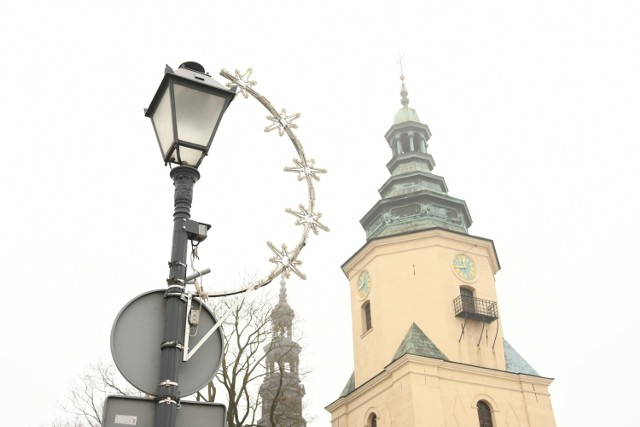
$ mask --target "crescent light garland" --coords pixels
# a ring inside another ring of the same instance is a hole
[[[287,135],[297,153],[298,157],[293,159],[294,165],[285,167],[283,171],[297,173],[297,181],[304,181],[307,187],[307,205],[299,204],[297,210],[288,208],[284,210],[295,217],[295,225],[303,226],[299,242],[290,250],[284,242],[278,247],[268,240],[267,245],[274,254],[269,260],[274,266],[273,270],[265,277],[245,287],[231,291],[224,292],[225,296],[259,288],[270,283],[274,278],[280,275],[288,279],[292,273],[304,280],[306,276],[297,268],[303,263],[298,258],[302,250],[306,245],[310,232],[317,235],[320,230],[329,231],[328,227],[319,221],[322,214],[315,211],[315,193],[313,181],[319,181],[319,174],[324,174],[327,170],[316,167],[313,159],[307,159],[302,145],[293,130],[299,127],[294,121],[300,117],[300,113],[287,114],[285,107],[278,112],[274,106],[262,95],[253,88],[258,83],[251,79],[252,69],[248,68],[243,74],[237,68],[233,74],[223,68],[219,74],[230,81],[225,85],[230,88],[238,88],[239,92],[246,98],[252,97],[265,107],[270,114],[266,117],[269,123],[264,129],[266,133],[277,129],[279,136]]]

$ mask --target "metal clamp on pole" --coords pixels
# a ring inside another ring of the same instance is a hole
[[[176,266],[181,266],[186,268],[188,266],[183,262],[174,260],[174,261],[167,262],[170,268]]]
[[[173,386],[178,387],[178,383],[174,381],[169,380],[165,380],[160,383],[159,386],[168,387]]]
[[[184,348],[183,344],[179,342],[175,341],[166,341],[168,342],[163,342],[160,347],[162,349],[160,350],[167,348],[175,348],[181,350],[185,349]]]

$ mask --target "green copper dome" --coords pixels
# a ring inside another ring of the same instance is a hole
[[[420,123],[419,117],[415,109],[406,107],[402,107],[396,114],[394,118],[394,124],[397,124],[411,121]]]

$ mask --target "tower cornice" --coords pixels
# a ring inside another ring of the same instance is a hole
[[[501,268],[493,240],[439,227],[417,232],[412,231],[384,237],[372,238],[361,247],[346,261],[342,264],[341,268],[346,277],[350,280],[355,276],[375,257],[381,252],[398,252],[401,246],[405,245],[414,249],[422,247],[437,245],[443,245],[442,239],[446,239],[450,246],[457,246],[462,250],[471,253],[478,251],[487,251],[490,260],[493,274],[497,273]]]
[[[416,153],[412,155],[403,155],[395,156],[385,165],[392,175],[401,167],[408,164],[415,162],[419,159],[424,165],[424,169],[431,171],[435,166],[435,161],[432,155],[427,153]]]
[[[387,196],[379,200],[360,221],[367,234],[367,239],[371,239],[410,232],[415,232],[433,228],[444,228],[454,231],[465,233],[472,223],[471,217],[465,201],[452,197],[445,193],[426,189],[422,189],[392,196]],[[397,181],[399,177],[395,177],[393,181]]]

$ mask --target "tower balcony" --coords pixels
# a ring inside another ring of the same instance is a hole
[[[487,323],[491,323],[499,318],[497,304],[497,302],[465,295],[461,295],[453,300],[455,313],[455,316],[469,319],[482,321]]]

